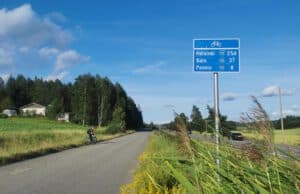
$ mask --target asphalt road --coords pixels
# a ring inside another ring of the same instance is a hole
[[[93,145],[86,146],[57,153],[1,167],[0,168],[0,194],[34,194],[38,193],[45,194],[98,194],[113,194],[120,193],[120,186],[132,180],[132,174],[137,166],[138,162],[138,155],[143,152],[150,132],[138,132],[136,133]]]

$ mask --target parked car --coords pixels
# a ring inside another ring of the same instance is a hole
[[[229,139],[234,140],[243,141],[244,139],[244,138],[241,132],[235,131],[230,131],[229,135]]]

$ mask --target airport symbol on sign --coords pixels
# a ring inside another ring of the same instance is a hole
[[[193,68],[195,72],[239,72],[240,68],[239,62],[240,62],[239,58],[240,54],[240,43],[239,39],[194,39],[193,44]]]

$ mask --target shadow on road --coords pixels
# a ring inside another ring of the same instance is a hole
[[[105,144],[118,143],[115,141],[104,141],[102,142],[97,143],[99,144]]]
[[[149,132],[154,131],[150,128],[141,128],[136,131],[138,132]]]

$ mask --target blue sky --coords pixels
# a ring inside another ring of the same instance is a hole
[[[141,1],[62,1],[23,1],[1,0],[0,5],[0,74],[3,78],[20,73],[30,77],[38,76],[47,79],[60,79],[64,82],[72,82],[77,75],[85,73],[99,74],[110,78],[121,83],[129,94],[141,106],[145,121],[166,122],[173,119],[173,109],[177,112],[183,112],[189,115],[193,104],[199,106],[203,114],[207,116],[206,104],[212,105],[213,92],[212,87],[213,82],[211,73],[192,73],[192,39],[199,38],[239,37],[241,42],[241,72],[232,74],[226,73],[220,75],[220,88],[221,98],[220,109],[222,113],[228,115],[229,119],[238,120],[241,112],[247,111],[251,106],[250,95],[257,95],[272,118],[278,118],[279,103],[276,86],[280,86],[283,91],[284,113],[300,115],[300,53],[300,1],[284,0],[275,1],[253,0],[203,1],[199,0],[191,1]]]

